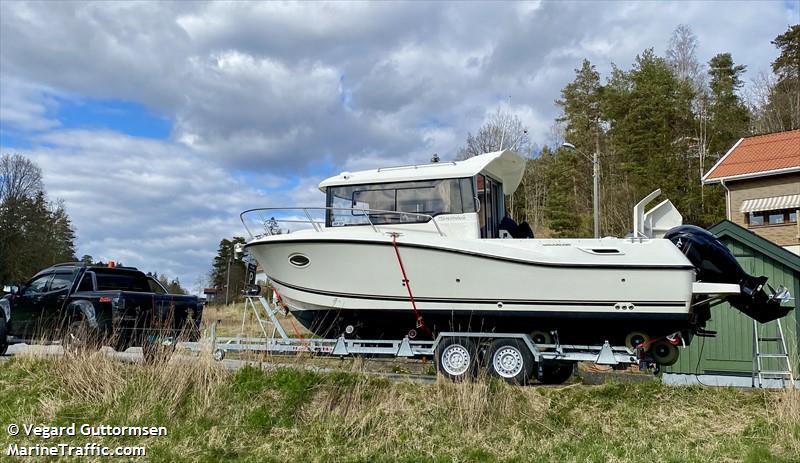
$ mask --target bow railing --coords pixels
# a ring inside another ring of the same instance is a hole
[[[317,232],[321,232],[327,228],[335,228],[343,226],[369,226],[377,233],[382,233],[382,229],[389,228],[394,226],[426,223],[431,222],[440,236],[445,236],[436,220],[435,216],[428,214],[352,207],[348,208],[340,207],[290,207],[286,208],[257,208],[246,210],[240,214],[240,219],[251,239],[286,233],[302,229],[311,229]],[[342,211],[351,213],[347,216],[355,219],[364,218],[366,222],[358,222],[346,223],[339,221],[334,221],[330,227],[326,226],[326,216],[329,211],[333,212]],[[289,224],[296,229],[288,228],[284,230],[280,224]],[[397,221],[387,219],[387,217],[396,217]]]

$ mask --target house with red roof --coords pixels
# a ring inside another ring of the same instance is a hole
[[[800,255],[800,224],[797,219],[800,208],[800,130],[787,131],[741,138],[701,179],[706,184],[720,183],[726,189],[726,209],[727,219],[795,253]]]

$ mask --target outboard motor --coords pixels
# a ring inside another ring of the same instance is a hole
[[[761,323],[765,323],[786,316],[793,308],[789,306],[784,306],[780,304],[791,296],[783,286],[776,291],[766,283],[768,278],[764,276],[756,277],[747,274],[727,247],[723,244],[709,231],[693,225],[682,225],[671,229],[663,237],[671,241],[679,248],[695,267],[697,271],[697,280],[704,282],[738,284],[741,289],[741,294],[728,296],[724,299],[741,312]]]

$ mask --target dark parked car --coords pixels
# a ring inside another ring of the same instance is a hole
[[[196,296],[169,294],[159,282],[133,267],[94,266],[81,263],[69,263],[55,265],[39,272],[20,288],[9,287],[10,293],[0,298],[0,354],[5,353],[8,343],[49,341],[59,339],[64,343],[85,344],[90,341],[109,345],[120,351],[132,346],[145,347],[159,345],[165,341],[180,338],[193,341],[199,339],[199,326],[202,316],[203,305]]]

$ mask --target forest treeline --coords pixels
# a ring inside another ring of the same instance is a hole
[[[58,262],[75,261],[75,233],[62,201],[49,201],[44,188],[41,170],[33,161],[21,155],[5,155],[0,157],[0,284],[17,283],[24,282],[39,270]]]
[[[29,158],[19,154],[0,156],[0,291],[3,285],[24,283],[38,271],[57,263],[76,262],[76,232],[62,200],[49,200],[43,183],[41,168]],[[165,274],[147,273],[162,283],[169,293],[187,294],[177,277],[170,280]],[[96,261],[89,255],[85,255],[79,260],[90,265],[106,265],[105,262]]]
[[[674,31],[665,56],[658,56],[651,47],[638,55],[629,70],[612,65],[609,75],[603,78],[591,62],[584,60],[556,102],[562,113],[554,125],[554,146],[539,147],[531,143],[526,128],[518,118],[501,109],[475,134],[470,133],[458,157],[463,158],[499,149],[502,141],[504,148],[513,147],[529,157],[521,186],[509,201],[515,219],[533,224],[538,236],[588,237],[593,235],[592,190],[592,153],[599,152],[601,236],[622,236],[631,230],[633,204],[659,187],[684,216],[685,223],[709,226],[725,217],[724,193],[720,186],[702,186],[700,178],[740,137],[800,128],[800,25],[791,26],[772,41],[780,54],[772,63],[772,74],[755,76],[743,95],[747,65],[736,62],[729,51],[717,54],[704,64],[696,58],[697,38],[687,26],[680,25]],[[575,149],[562,147],[562,142],[574,145]]]

